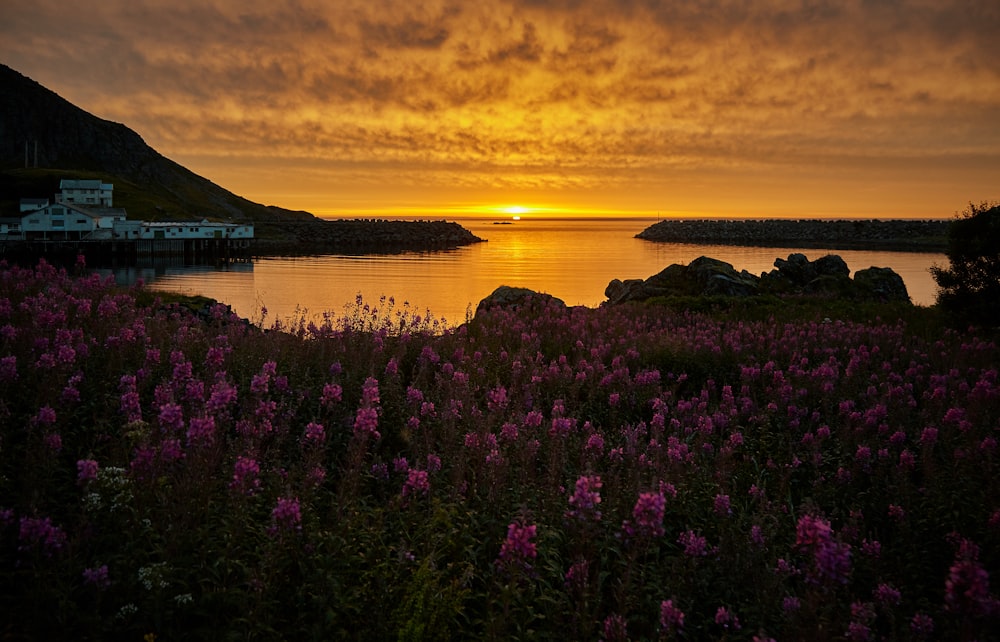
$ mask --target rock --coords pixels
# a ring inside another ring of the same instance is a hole
[[[876,300],[887,302],[911,302],[903,279],[890,268],[874,267],[857,271],[854,276],[854,283],[865,294]]]
[[[621,281],[616,279],[610,282],[605,291],[609,303],[614,304],[630,301],[642,301],[659,296],[708,296],[712,295],[727,296],[751,296],[757,293],[759,278],[745,271],[737,273],[732,265],[723,261],[703,256],[696,259],[686,266],[677,264],[673,264],[644,281],[636,279]]]
[[[732,265],[723,261],[702,256],[691,262],[687,269],[688,278],[698,286],[701,295],[742,296],[751,296],[757,293],[759,284],[759,278],[745,271],[737,273]]]
[[[812,265],[815,270],[817,277],[828,276],[850,278],[850,270],[847,264],[839,255],[830,254],[821,257],[813,262]]]
[[[852,281],[847,263],[839,255],[828,255],[811,262],[804,254],[792,253],[785,259],[777,258],[774,263],[776,269],[757,277],[745,271],[737,272],[732,265],[723,261],[703,256],[686,265],[673,264],[645,280],[633,279],[623,281],[616,279],[610,282],[605,291],[608,305],[632,301],[644,301],[657,296],[706,296],[747,297],[759,294],[798,295],[815,295],[840,299],[870,299],[882,301],[910,301],[903,280],[889,268],[871,268],[859,271]]]
[[[605,295],[611,303],[619,303],[630,300],[638,300],[639,293],[645,282],[640,279],[630,279],[623,281],[614,278],[608,285],[605,291]]]
[[[792,253],[785,259],[777,258],[773,264],[777,269],[762,275],[762,289],[774,293],[781,293],[797,291],[836,293],[844,288],[844,280],[849,281],[850,270],[845,261],[838,255],[826,255],[814,261],[810,262],[806,256],[800,253]],[[820,283],[813,283],[819,279]]]
[[[516,307],[539,304],[546,306],[554,306],[558,308],[566,308],[565,302],[548,294],[541,293],[525,288],[506,286],[500,286],[484,299],[480,301],[477,307],[477,313],[495,307]]]
[[[773,262],[781,278],[785,279],[792,284],[796,286],[801,286],[805,285],[815,278],[816,274],[815,269],[806,256],[800,253],[793,253],[788,256],[787,260],[778,258]]]

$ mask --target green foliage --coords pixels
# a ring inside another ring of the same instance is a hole
[[[950,226],[947,255],[950,263],[948,268],[936,266],[931,270],[938,287],[937,304],[960,322],[981,325],[996,325],[1000,317],[1000,204],[984,202],[978,205],[972,203]]]

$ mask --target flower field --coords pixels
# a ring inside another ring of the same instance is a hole
[[[82,270],[64,272],[42,262],[33,270],[0,265],[0,606],[2,639],[633,640],[876,640],[999,639],[1000,601],[990,581],[1000,567],[1000,350],[990,336],[944,329],[931,310],[892,308],[885,316],[815,303],[766,311],[682,311],[658,305],[563,309],[546,305],[483,311],[463,327],[446,328],[390,300],[356,307],[319,323],[249,324],[217,305],[203,315],[139,286],[125,290]]]

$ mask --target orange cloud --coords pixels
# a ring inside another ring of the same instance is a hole
[[[990,198],[1000,175],[1000,12],[992,2],[901,0],[892,3],[705,0],[698,3],[656,3],[643,0],[492,0],[476,3],[439,0],[417,4],[388,0],[299,1],[288,3],[228,0],[200,3],[107,1],[85,11],[68,12],[55,0],[5,9],[0,49],[6,62],[97,115],[129,124],[157,149],[245,196],[269,202],[289,197],[288,184],[329,204],[400,199],[433,203],[495,198],[512,192],[648,210],[686,202],[707,210],[737,207],[741,199],[762,213],[800,209],[810,196],[826,199],[820,209],[862,214],[911,202],[946,216],[970,199]]]

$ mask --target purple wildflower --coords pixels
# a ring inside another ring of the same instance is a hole
[[[95,587],[99,590],[103,590],[109,587],[111,583],[109,576],[109,571],[107,565],[102,565],[98,567],[84,569],[82,573],[84,584]]]
[[[413,495],[422,495],[426,496],[429,492],[430,487],[428,474],[426,470],[414,469],[408,469],[407,477],[402,489],[402,497],[407,498]]]
[[[532,540],[536,536],[537,526],[533,524],[526,524],[513,522],[509,524],[506,538],[502,544],[499,555],[498,562],[509,568],[518,567],[527,570],[531,569],[530,560],[537,558],[537,546]]]
[[[78,473],[77,478],[78,483],[83,484],[96,479],[99,468],[97,461],[92,459],[77,460],[77,469]]]
[[[682,533],[678,538],[677,543],[683,547],[685,555],[689,557],[702,557],[708,555],[710,551],[705,537],[697,534],[693,531],[689,530]]]
[[[67,538],[61,528],[52,524],[51,519],[47,517],[41,518],[21,517],[19,525],[19,551],[28,551],[35,548],[49,558],[65,546]]]
[[[662,493],[645,492],[641,493],[633,509],[633,520],[623,522],[622,530],[630,536],[642,539],[650,539],[662,536],[665,532],[663,525],[666,499]]]
[[[683,628],[685,616],[684,612],[675,606],[672,600],[663,600],[660,606],[660,625],[663,630],[669,633],[676,632]]]
[[[254,459],[249,457],[239,457],[236,462],[234,468],[234,472],[230,488],[235,491],[245,495],[253,495],[260,487],[260,481],[258,477],[260,470],[258,462]]]
[[[187,443],[189,447],[195,445],[210,445],[214,443],[216,428],[214,417],[210,417],[192,418],[189,422],[189,427],[187,433]]]
[[[602,512],[597,508],[601,501],[600,491],[602,484],[600,476],[595,475],[585,476],[577,478],[574,492],[569,498],[570,509],[566,511],[566,516],[574,519],[600,521]]]
[[[301,530],[301,511],[299,502],[297,498],[289,498],[279,497],[276,505],[271,513],[273,524],[273,533],[284,532],[291,532]]]
[[[342,399],[342,387],[337,384],[329,383],[324,385],[321,397],[320,402],[323,407],[329,407],[341,401]]]
[[[311,422],[306,425],[302,439],[302,443],[304,447],[314,447],[321,446],[325,442],[326,436],[325,430],[323,425],[316,422]]]
[[[968,539],[959,539],[958,550],[945,583],[945,601],[946,609],[952,612],[975,616],[985,615],[991,611],[996,602],[989,593],[989,574],[979,561],[979,547]]]
[[[627,620],[621,615],[616,613],[606,617],[603,623],[603,642],[627,642],[628,638],[627,627]]]
[[[716,612],[715,622],[725,629],[731,629],[737,631],[741,629],[741,625],[739,619],[736,614],[732,612],[724,606],[719,606]]]
[[[370,437],[375,440],[381,439],[381,435],[377,429],[378,425],[378,414],[377,409],[369,407],[361,407],[357,411],[354,427],[354,432],[355,436]]]

